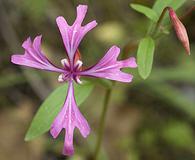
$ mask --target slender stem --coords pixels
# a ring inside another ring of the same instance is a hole
[[[100,119],[98,132],[98,136],[96,144],[94,156],[93,160],[97,160],[98,158],[98,157],[100,150],[102,142],[103,135],[105,126],[106,115],[108,108],[109,101],[111,96],[112,90],[115,83],[112,84],[114,85],[110,88],[106,90],[106,93],[104,101],[103,108]]]
[[[162,22],[166,12],[170,7],[165,7],[162,12],[159,18],[153,31],[152,35],[155,35],[159,28]]]
[[[162,12],[159,18],[153,31],[151,35],[154,37],[155,37],[155,35],[158,31],[162,22],[166,12],[168,12],[166,11],[170,9],[170,7],[165,7]],[[182,22],[187,16],[188,16],[195,10],[195,6],[192,6],[184,15],[179,18]]]

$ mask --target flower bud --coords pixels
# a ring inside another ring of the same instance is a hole
[[[177,16],[175,12],[172,8],[169,7],[169,9],[168,7],[170,19],[171,21],[177,36],[179,40],[180,40],[188,55],[190,55],[190,48],[189,41],[186,29],[184,25],[182,23]]]

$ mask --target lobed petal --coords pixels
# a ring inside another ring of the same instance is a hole
[[[65,136],[64,145],[63,152],[61,152],[65,155],[72,156],[74,153],[73,138],[73,136],[74,128],[70,127],[71,128],[66,128]]]
[[[30,38],[27,38],[27,40],[23,42],[22,47],[24,48],[25,52],[23,55],[18,55],[16,54],[11,56],[11,62],[18,65],[26,66],[38,69],[46,70],[50,71],[63,73],[66,72],[64,69],[61,69],[53,65],[47,58],[43,53],[41,50],[41,40],[42,36],[38,36],[34,39],[33,43]]]
[[[84,26],[82,26],[82,23],[84,19],[87,12],[87,6],[85,5],[79,5],[77,8],[77,16],[75,22],[70,26],[62,16],[60,16],[56,18],[56,22],[60,31],[63,41],[65,47],[70,61],[70,64],[73,66],[74,61],[75,53],[81,41],[86,34],[97,25],[97,21],[93,21],[89,23]]]
[[[81,25],[84,19],[87,12],[88,7],[86,6],[88,5],[78,5],[76,11],[77,9],[77,16],[75,21],[74,24],[75,26],[76,23]]]
[[[128,67],[133,68],[137,68],[137,66],[136,59],[133,57],[131,57],[125,60],[119,61],[119,62],[121,66],[121,68],[124,68]]]
[[[73,139],[73,134],[75,127],[77,127],[81,133],[84,138],[86,138],[90,132],[90,128],[88,124],[88,123],[79,110],[76,104],[74,93],[73,83],[74,82],[70,81],[67,95],[64,105],[52,124],[50,131],[50,132],[54,139],[55,138],[58,136],[62,129],[64,129],[66,130],[65,135],[65,140],[64,145],[63,154],[66,155],[70,156],[74,154]]]
[[[119,61],[117,61],[118,55],[119,57],[120,50],[121,49],[116,46],[112,46],[105,55],[97,64],[93,66],[88,69],[82,71],[77,74],[80,76],[91,76],[95,77],[104,78],[112,80],[114,80],[122,82],[131,82],[133,78],[134,77],[130,74],[125,73],[121,71],[122,68],[126,68],[127,67],[131,68],[135,68],[137,67],[136,60],[134,57],[131,57],[125,60]]]

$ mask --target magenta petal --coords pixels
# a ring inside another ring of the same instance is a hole
[[[63,73],[66,72],[66,71],[57,67],[52,64],[42,52],[41,49],[41,36],[36,36],[33,42],[32,42],[30,38],[23,42],[22,46],[25,50],[25,51],[24,55],[12,55],[11,58],[11,62],[15,64],[26,66],[34,68],[46,70],[50,71]]]
[[[116,46],[112,46],[106,54],[97,64],[93,66],[88,69],[81,71],[78,75],[99,77],[102,78],[124,82],[131,82],[133,77],[131,74],[128,74],[121,71],[122,68],[126,68],[127,67],[132,68],[136,68],[137,66],[136,61],[134,57],[131,57],[125,60],[117,61],[118,55],[119,57],[120,50],[121,49]]]
[[[65,19],[61,16],[57,17],[56,20],[58,26],[64,43],[65,49],[66,47],[67,54],[70,60],[71,65],[73,65],[74,56],[77,49],[81,41],[87,32],[94,28],[97,24],[96,20],[89,23],[84,26],[81,26],[86,14],[87,10],[87,6],[85,5],[79,5],[77,8],[77,16],[75,21],[72,26],[68,25],[68,24]]]
[[[73,140],[73,134],[75,127],[77,127],[81,133],[83,137],[87,137],[90,132],[90,128],[88,124],[88,123],[79,110],[76,104],[74,93],[73,83],[74,82],[70,81],[67,95],[64,105],[52,124],[50,131],[50,132],[54,139],[55,138],[58,136],[62,129],[64,129],[66,130],[65,135],[65,139],[63,153],[65,155],[71,155],[74,153]]]
[[[77,16],[75,21],[74,24],[76,23],[80,23],[80,26],[81,24],[84,19],[87,12],[88,6],[86,5],[78,5],[77,8]]]
[[[119,61],[119,63],[121,66],[121,68],[127,68],[125,67],[133,68],[137,68],[137,66],[136,59],[133,57],[131,57],[125,60]]]
[[[63,152],[61,152],[65,155],[72,156],[74,153],[73,138],[73,132],[74,128],[72,129],[73,128],[69,129],[66,129],[65,136],[64,145]]]

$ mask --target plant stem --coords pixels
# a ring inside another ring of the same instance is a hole
[[[170,7],[165,7],[162,12],[157,22],[153,32],[152,35],[155,35],[159,28],[162,22],[166,12]]]
[[[111,97],[112,90],[114,86],[115,83],[114,82],[111,88],[110,86],[110,88],[106,90],[105,98],[104,101],[103,108],[100,119],[98,132],[98,136],[96,144],[94,156],[93,160],[97,160],[98,158],[98,157],[100,150],[102,142],[103,135],[105,126],[106,115],[108,108],[109,101]]]

